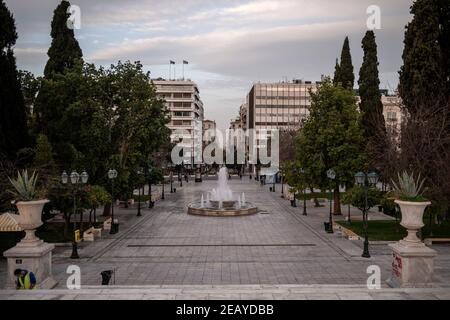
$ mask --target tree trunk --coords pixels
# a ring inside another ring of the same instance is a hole
[[[110,216],[111,214],[111,203],[107,203],[104,207],[103,212],[103,216],[106,217]]]
[[[334,207],[333,211],[334,215],[342,215],[340,201],[340,194],[339,187],[338,187],[334,189]]]

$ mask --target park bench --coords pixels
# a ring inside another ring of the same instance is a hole
[[[425,245],[430,246],[434,243],[450,243],[450,238],[426,238],[424,241]]]
[[[93,242],[95,238],[93,229],[92,227],[83,232],[83,239],[84,241],[88,241]]]
[[[108,218],[108,219],[104,221],[103,225],[103,229],[106,230],[111,230],[111,223],[112,219],[110,218]]]

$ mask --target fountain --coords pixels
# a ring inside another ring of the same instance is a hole
[[[216,216],[238,216],[249,215],[257,213],[257,208],[245,200],[245,194],[239,195],[235,198],[232,191],[228,185],[228,173],[226,167],[222,167],[219,172],[218,177],[218,186],[211,191],[207,193],[206,200],[206,205],[205,203],[203,193],[201,196],[200,202],[190,204],[188,207],[188,213],[193,215]]]

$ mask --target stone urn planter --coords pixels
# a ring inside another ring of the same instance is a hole
[[[19,218],[18,224],[26,233],[25,237],[21,240],[20,245],[24,245],[31,244],[37,241],[40,241],[38,237],[37,238],[35,234],[35,230],[43,224],[41,217],[43,208],[45,204],[49,202],[49,200],[38,200],[34,201],[20,201],[16,203],[16,205],[19,211]]]
[[[423,219],[424,211],[427,206],[431,205],[431,202],[413,202],[407,201],[395,200],[395,203],[397,203],[401,209],[402,219],[400,223],[403,227],[407,229],[408,234],[400,243],[407,246],[418,246],[423,245],[422,241],[417,237],[417,232],[424,226]]]

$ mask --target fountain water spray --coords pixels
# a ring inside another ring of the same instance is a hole
[[[201,196],[201,200],[200,207],[203,208],[204,208],[204,197],[203,192]]]
[[[242,196],[242,206],[245,206],[246,204],[245,194],[243,191]]]

